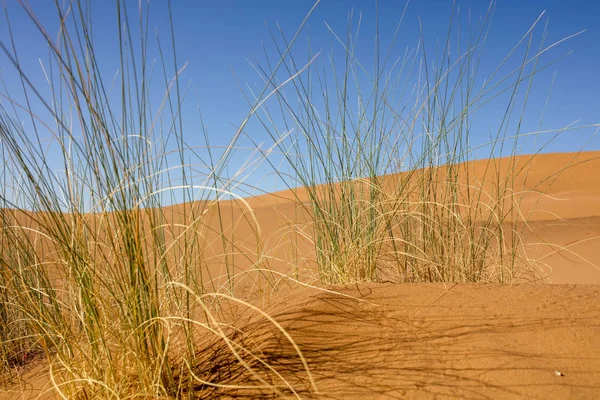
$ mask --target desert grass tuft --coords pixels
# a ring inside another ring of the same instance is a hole
[[[272,164],[288,188],[305,187],[306,191],[294,191],[309,217],[309,233],[298,232],[311,242],[316,257],[313,265],[323,283],[336,284],[359,281],[427,282],[511,282],[521,279],[535,281],[544,278],[541,267],[525,255],[522,234],[528,218],[521,212],[520,204],[528,194],[543,190],[538,186],[525,190],[518,185],[519,178],[527,174],[530,163],[518,165],[515,161],[524,139],[541,135],[541,131],[526,133],[521,130],[532,85],[538,73],[556,61],[543,58],[549,50],[570,37],[549,45],[544,43],[545,27],[538,47],[533,44],[541,20],[540,16],[486,79],[479,78],[478,72],[485,59],[484,51],[495,5],[492,1],[487,13],[476,23],[469,22],[470,32],[465,36],[457,7],[453,9],[447,34],[432,53],[422,31],[416,46],[398,57],[394,56],[403,15],[387,50],[380,49],[380,36],[376,35],[371,58],[365,56],[358,37],[361,18],[350,15],[347,31],[342,34],[329,28],[331,48],[316,55],[309,39],[306,57],[283,52],[288,42],[282,29],[272,33],[274,49],[284,61],[284,77],[305,71],[286,88],[276,92],[277,98],[261,108],[257,116],[265,130],[285,155],[281,165]],[[498,125],[489,127],[491,142],[477,143],[482,134],[473,132],[474,114],[490,103],[498,113]],[[266,50],[266,61],[253,66],[265,82],[275,88],[279,83],[268,79],[274,72]],[[476,149],[479,157],[488,159],[483,173],[472,168]],[[548,144],[540,139],[536,153]],[[325,62],[314,62],[317,55]],[[558,134],[572,127],[556,130]]]
[[[223,196],[234,196],[235,180],[222,173],[235,150],[239,131],[221,155],[210,153],[196,164],[207,166],[202,172],[190,160],[197,153],[185,141],[181,111],[185,96],[178,80],[185,67],[178,64],[176,54],[167,54],[157,38],[158,67],[149,62],[148,7],[139,5],[139,31],[130,21],[132,9],[123,2],[116,3],[119,73],[108,78],[94,47],[91,9],[88,2],[76,1],[63,6],[56,3],[56,16],[60,30],[54,39],[28,4],[21,5],[49,47],[49,58],[41,63],[48,87],[36,87],[21,64],[11,27],[9,11],[5,10],[11,40],[0,47],[18,74],[23,93],[6,93],[0,112],[0,136],[5,190],[0,196],[0,245],[0,361],[2,377],[34,355],[42,354],[48,359],[54,391],[63,398],[201,398],[242,392],[297,396],[304,391],[317,391],[299,348],[272,318],[250,304],[234,298],[234,263],[228,255],[235,249],[237,239],[227,229],[219,200]],[[296,359],[305,380],[299,383],[290,380],[285,366],[273,367],[273,360],[264,360],[260,347],[252,344],[252,333],[237,325],[234,310],[242,306],[274,326],[290,349],[289,358]],[[214,282],[207,266],[208,248],[224,263],[226,282],[221,286]],[[240,199],[248,211],[243,215],[253,227],[256,254],[260,253],[260,227],[247,203]],[[156,108],[155,92],[162,82],[163,95]],[[163,203],[170,197],[181,205],[166,207]],[[207,215],[216,215],[217,225],[207,223]],[[173,20],[170,39],[176,47]],[[244,125],[256,110],[252,108]]]

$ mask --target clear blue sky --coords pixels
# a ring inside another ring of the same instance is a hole
[[[226,145],[248,111],[248,106],[234,78],[257,89],[261,86],[261,80],[247,60],[264,61],[263,44],[272,56],[274,48],[266,24],[275,29],[277,23],[282,27],[287,37],[291,37],[314,3],[310,0],[268,0],[242,1],[224,0],[220,1],[172,1],[172,8],[178,61],[179,65],[188,64],[182,78],[182,84],[191,83],[193,88],[184,107],[186,138],[191,145],[202,145],[194,97],[195,89],[212,145]],[[572,51],[569,55],[539,74],[533,87],[527,115],[531,117],[530,126],[535,130],[554,74],[556,78],[542,129],[557,129],[576,121],[581,125],[600,123],[600,2],[588,1],[499,0],[496,6],[479,77],[482,81],[511,49],[541,13],[546,11],[532,46],[537,48],[544,25],[548,21],[547,45],[582,30],[586,32],[550,50],[543,60],[550,61]],[[310,36],[313,48],[321,52],[321,62],[326,62],[330,37],[325,22],[343,36],[347,26],[349,13],[354,10],[355,22],[362,11],[362,22],[357,54],[363,57],[366,66],[372,65],[376,16],[375,1],[323,0],[309,19],[308,29],[303,32],[294,51],[301,56],[306,53],[306,37]],[[419,17],[423,25],[425,42],[428,50],[434,53],[436,40],[446,38],[452,7],[452,0],[416,0],[409,3],[393,53],[400,57],[407,48],[414,48],[419,40]],[[38,61],[47,59],[48,52],[39,34],[16,0],[5,0],[21,62],[32,81],[43,88],[46,84]],[[116,32],[115,1],[92,1],[94,35],[96,42],[96,53],[109,77],[118,70]],[[382,48],[386,51],[406,4],[399,0],[379,0],[379,30]],[[157,31],[164,46],[169,47],[169,20],[165,1],[151,0],[150,5],[150,59],[158,57],[153,30]],[[545,151],[575,151],[580,149],[593,133],[593,129],[569,132],[555,140]],[[461,28],[466,32],[469,12],[473,23],[486,13],[489,3],[481,0],[460,0],[456,2],[461,14]],[[56,35],[57,26],[53,0],[29,0],[30,5],[51,34]],[[17,100],[22,98],[14,69],[4,54],[0,54],[0,70],[7,87],[1,91]],[[490,136],[486,131],[500,113],[492,107],[481,114],[475,127],[482,130],[481,142]],[[269,139],[259,126],[250,124],[254,141],[267,144]],[[11,44],[4,17],[0,25],[0,41]],[[131,1],[130,18],[136,24],[137,1]],[[592,138],[587,149],[600,149],[600,138]],[[247,182],[255,185],[260,178],[254,177]],[[263,188],[270,190],[278,187],[267,184]],[[247,140],[241,140],[240,146],[250,145]],[[245,156],[242,151],[237,162]]]

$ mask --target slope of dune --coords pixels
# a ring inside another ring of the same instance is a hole
[[[492,161],[483,160],[470,163],[462,168],[482,181],[481,190],[487,190],[484,177],[491,172],[502,174],[514,170],[514,191],[525,193],[521,200],[521,209],[528,222],[522,225],[527,254],[544,262],[553,285],[518,284],[513,286],[492,284],[388,284],[374,283],[330,288],[355,298],[324,292],[317,289],[283,290],[272,297],[266,311],[285,328],[301,349],[320,392],[320,397],[307,388],[299,397],[344,398],[529,398],[533,399],[600,398],[600,285],[600,268],[600,151],[517,157]],[[302,188],[236,201],[220,202],[222,218],[217,219],[214,204],[205,214],[207,248],[204,257],[210,279],[224,275],[219,237],[209,235],[220,223],[227,227],[227,237],[232,243],[230,257],[239,273],[264,264],[276,271],[293,275],[290,265],[303,263],[312,257],[309,243],[296,243],[294,250],[281,245],[293,229],[307,219],[302,203],[307,201],[306,191]],[[277,332],[270,331],[263,321],[252,317],[245,326],[260,337],[264,354],[287,373],[286,378],[306,387],[306,375],[292,354],[286,353]],[[42,359],[25,367],[16,382],[0,384],[0,399],[51,398],[47,368]],[[174,225],[183,221],[181,206],[164,208],[164,213]],[[254,398],[261,393],[225,392],[235,398]],[[384,177],[392,186],[403,179],[401,175]],[[258,246],[266,250],[260,256],[256,253]],[[197,204],[200,213],[208,204]]]
[[[593,216],[600,216],[600,207],[598,202],[600,192],[600,150],[576,153],[546,153],[533,156],[525,155],[488,160],[477,160],[459,164],[459,179],[464,181],[468,172],[470,181],[480,183],[483,192],[491,192],[494,188],[492,183],[497,181],[497,175],[504,179],[511,179],[513,188],[516,193],[523,196],[521,210],[528,215],[528,220],[550,220],[560,218],[575,218]],[[253,207],[280,206],[290,202],[307,203],[309,199],[307,192],[303,187],[249,198],[249,202]],[[393,191],[409,172],[383,176],[384,186]]]

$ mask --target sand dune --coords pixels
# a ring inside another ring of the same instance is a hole
[[[474,175],[481,184],[478,190],[493,190],[485,178],[489,173],[504,175],[515,168],[514,189],[520,196],[521,213],[527,217],[527,224],[521,223],[527,253],[545,263],[552,285],[534,284],[503,285],[491,284],[363,284],[332,288],[361,300],[310,289],[284,291],[271,299],[267,310],[292,336],[304,354],[323,398],[557,398],[600,398],[600,285],[600,268],[600,151],[576,154],[543,154],[535,157],[525,156],[491,162],[481,160],[462,166],[459,173]],[[282,245],[293,230],[308,220],[302,203],[308,201],[306,189],[297,189],[254,197],[243,202],[225,201],[220,203],[222,219],[218,220],[214,204],[205,214],[207,279],[223,276],[222,243],[209,233],[221,223],[226,227],[235,257],[235,274],[263,264],[276,271],[291,274],[293,263],[309,265],[312,256],[309,243],[303,243],[296,232],[294,249]],[[49,382],[42,362],[24,373],[22,382],[4,386],[0,391],[0,399],[35,398]],[[263,350],[275,362],[288,362],[290,378],[302,385],[306,378],[272,333]],[[183,221],[181,206],[164,208],[164,215],[174,224]],[[406,174],[383,177],[391,191]],[[265,325],[251,319],[247,322],[258,335],[264,334]],[[307,390],[301,397],[320,397]],[[206,204],[197,204],[199,213],[206,209]],[[261,244],[255,243],[259,228]]]

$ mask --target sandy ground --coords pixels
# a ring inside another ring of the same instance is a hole
[[[527,252],[545,263],[551,285],[537,284],[502,285],[492,284],[404,284],[367,284],[334,288],[359,300],[309,289],[280,294],[268,311],[294,338],[305,356],[323,398],[463,398],[476,399],[499,398],[590,398],[600,398],[600,285],[600,252],[600,151],[578,154],[551,154],[538,156],[532,161],[527,157],[520,157],[516,163],[525,167],[516,179],[515,190],[540,191],[545,195],[531,193],[521,199],[521,209],[529,218],[523,229]],[[255,214],[240,223],[241,208],[225,202],[236,243],[238,273],[256,262],[252,257],[244,260],[242,253],[257,247],[250,238],[255,218],[260,224],[261,234],[273,243],[288,234],[290,221],[302,219],[289,191],[248,199]],[[0,399],[37,398],[49,384],[41,361],[24,369],[21,383],[0,387]],[[282,266],[302,261],[302,246],[294,253],[285,248],[274,250],[271,256],[284,261]],[[287,357],[277,345],[272,345],[273,359]],[[482,174],[482,163],[473,163],[473,174]],[[301,188],[297,193],[301,201],[306,197]],[[557,176],[566,164],[573,166]],[[294,273],[286,267],[280,267],[281,272]],[[223,261],[216,257],[212,262],[216,266]],[[502,173],[504,167],[500,161],[497,167]],[[222,273],[215,267],[213,276]],[[399,177],[385,177],[393,182]]]
[[[349,287],[341,291],[371,302],[366,303],[334,295],[312,292],[308,301],[301,302],[294,300],[274,310],[273,314],[296,340],[307,359],[324,398],[348,399],[353,398],[461,398],[465,399],[512,398],[547,399],[599,398],[600,389],[600,287],[591,285],[513,286],[469,284],[465,285],[413,284],[403,286],[372,284]]]

